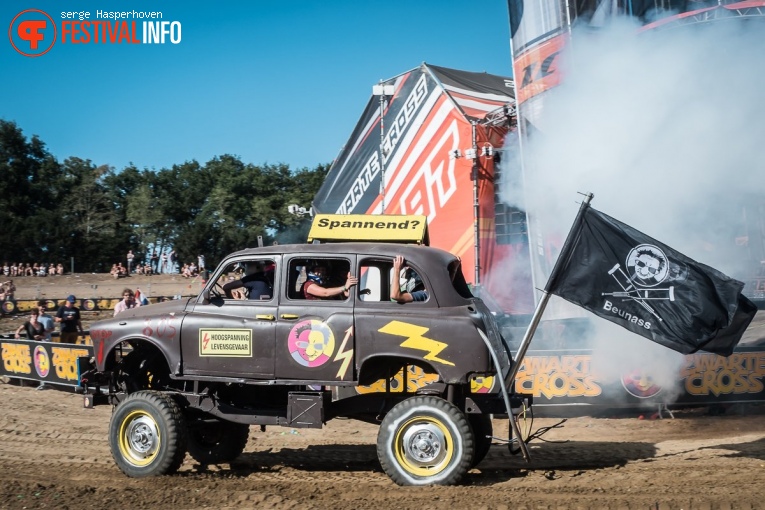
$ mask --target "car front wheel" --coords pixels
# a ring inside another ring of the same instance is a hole
[[[186,451],[186,429],[182,413],[178,405],[170,396],[154,391],[138,391],[127,396],[116,408],[111,418],[109,430],[109,441],[112,454],[118,467],[129,477],[143,477],[167,474],[177,471],[183,461]]]

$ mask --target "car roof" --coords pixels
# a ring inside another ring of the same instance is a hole
[[[346,254],[357,254],[363,256],[385,256],[390,257],[401,255],[416,265],[434,264],[447,265],[458,258],[454,255],[442,249],[419,245],[372,242],[340,242],[336,243],[308,244],[292,244],[276,245],[245,249],[233,253],[228,257],[280,255],[287,254],[307,257],[318,256],[326,256]]]
[[[340,242],[336,243],[277,245],[245,249],[231,254],[229,258],[278,256],[283,255],[306,258],[356,255],[360,257],[393,257],[401,254],[407,263],[415,267],[426,286],[437,300],[439,306],[458,306],[466,304],[466,297],[459,295],[452,283],[452,278],[449,271],[453,262],[458,261],[458,257],[444,250],[421,245],[373,242]],[[461,275],[460,280],[464,283],[464,279]]]

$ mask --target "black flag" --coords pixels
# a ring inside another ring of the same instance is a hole
[[[695,261],[635,229],[583,204],[578,217],[564,245],[545,291],[559,296],[631,331],[679,352],[687,354],[702,350],[726,356],[730,355],[757,311],[756,306],[741,293],[744,284],[710,267]]]

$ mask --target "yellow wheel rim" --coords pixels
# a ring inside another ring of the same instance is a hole
[[[122,457],[128,462],[138,467],[147,466],[155,460],[161,446],[161,437],[158,425],[152,416],[144,411],[137,410],[130,413],[122,420],[119,430],[119,447]]]
[[[438,474],[448,467],[454,455],[454,442],[453,435],[443,423],[435,418],[424,416],[420,416],[409,419],[397,430],[394,439],[394,452],[396,459],[400,466],[413,475],[423,477],[430,477]]]

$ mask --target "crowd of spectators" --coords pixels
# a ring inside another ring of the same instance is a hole
[[[131,249],[126,256],[126,267],[121,263],[117,263],[112,266],[111,274],[115,279],[133,274],[141,275],[164,274],[179,274],[186,278],[191,278],[199,276],[205,269],[205,257],[199,254],[197,263],[193,262],[185,263],[181,265],[178,258],[178,254],[173,250],[159,254],[155,251],[147,254],[143,262],[138,259]]]
[[[195,263],[191,262],[183,265],[180,271],[181,275],[186,278],[195,277],[199,275],[199,269]]]
[[[115,279],[129,276],[128,269],[123,266],[121,262],[112,265],[112,267],[110,271],[110,275]]]
[[[45,263],[10,263],[5,261],[0,269],[3,276],[12,278],[17,277],[23,277],[28,276],[39,277],[58,275],[64,275],[64,269],[63,264]]]
[[[205,260],[203,255],[198,255],[198,263],[193,262],[180,265],[177,254],[174,250],[160,255],[155,252],[146,255],[145,260],[140,261],[130,249],[124,266],[122,262],[113,263],[109,274],[116,279],[129,276],[133,274],[141,275],[164,274],[179,274],[187,278],[199,276],[205,269]],[[60,263],[10,263],[6,261],[0,267],[0,277],[11,278],[31,276],[36,277],[42,277],[64,274],[64,266]]]

